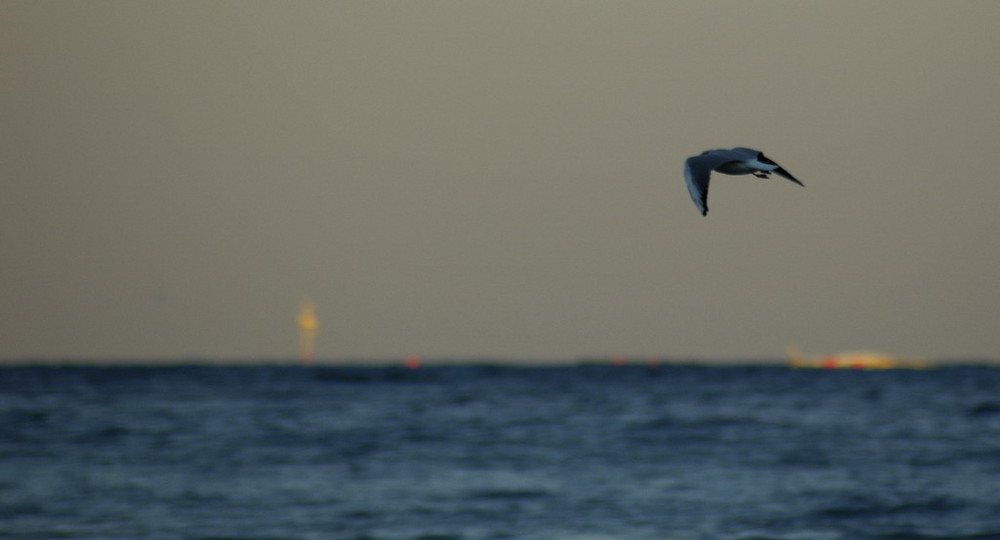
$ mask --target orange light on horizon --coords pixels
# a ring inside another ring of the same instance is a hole
[[[300,363],[304,365],[311,365],[314,361],[314,346],[315,338],[319,325],[315,310],[315,304],[311,300],[305,299],[300,302],[299,313],[297,319],[300,337],[299,356]]]

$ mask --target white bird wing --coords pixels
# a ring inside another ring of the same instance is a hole
[[[742,155],[726,150],[712,150],[697,156],[691,157],[686,160],[684,173],[687,186],[692,199],[703,216],[708,213],[707,199],[710,176],[713,169],[727,162],[742,159]]]

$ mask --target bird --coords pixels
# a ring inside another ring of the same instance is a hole
[[[766,179],[773,172],[803,187],[805,185],[786,170],[757,150],[743,147],[737,147],[732,149],[718,149],[706,151],[699,155],[690,157],[686,160],[684,173],[687,186],[694,203],[703,216],[708,214],[707,199],[710,176],[712,171],[733,175],[740,175],[751,174],[759,178]]]

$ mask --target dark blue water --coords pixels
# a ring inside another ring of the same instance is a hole
[[[560,368],[463,367],[397,368],[189,367],[21,367],[0,369],[0,537],[99,539],[547,539],[882,539],[887,540],[1000,539],[1000,369],[981,368],[872,372],[797,370],[755,367],[639,367],[583,366]]]

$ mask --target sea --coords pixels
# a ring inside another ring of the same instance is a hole
[[[421,366],[176,365],[168,366],[17,366],[0,368],[0,538],[42,539],[605,540],[791,540],[1000,540],[1000,368],[971,366],[889,371],[794,369],[778,366],[718,366],[581,364],[537,367],[471,364]]]

